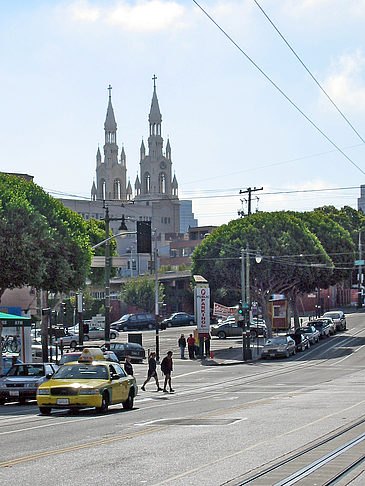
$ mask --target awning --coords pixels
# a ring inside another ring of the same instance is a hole
[[[29,317],[24,317],[16,315],[0,312],[0,323],[1,323],[3,327],[26,327],[31,326],[31,318]]]

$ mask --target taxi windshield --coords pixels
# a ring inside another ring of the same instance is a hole
[[[63,365],[55,374],[51,379],[101,379],[108,380],[108,374],[107,367],[102,365],[94,365],[77,364],[73,365]]]

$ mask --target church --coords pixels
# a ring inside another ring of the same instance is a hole
[[[120,152],[117,142],[117,125],[112,103],[111,86],[109,86],[109,96],[106,116],[104,126],[104,138],[103,155],[98,147],[96,155],[96,179],[92,184],[90,200],[72,199],[60,199],[64,205],[82,215],[84,219],[94,218],[103,220],[105,213],[105,208],[109,207],[109,214],[111,218],[118,218],[125,217],[128,231],[135,231],[137,221],[151,221],[152,230],[156,236],[157,243],[162,253],[164,245],[173,239],[179,234],[187,232],[189,226],[197,226],[197,221],[191,211],[187,218],[185,210],[183,219],[185,228],[180,226],[180,209],[181,203],[178,196],[178,185],[177,178],[173,174],[171,145],[168,139],[164,149],[164,141],[162,135],[162,117],[157,96],[156,85],[156,79],[154,75],[152,100],[148,118],[149,128],[148,145],[146,149],[143,139],[140,148],[139,174],[136,178],[133,193],[131,184],[127,177],[127,156],[123,146]],[[132,253],[136,246],[136,235],[127,235],[122,238],[117,238],[117,251],[120,256],[127,253]],[[110,224],[112,232],[117,235],[120,222],[116,221]],[[190,201],[183,201],[184,209],[189,206]]]

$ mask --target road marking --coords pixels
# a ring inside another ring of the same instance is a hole
[[[297,432],[324,420],[340,414],[353,408],[363,404],[365,401],[364,399],[356,404],[352,405],[349,407],[320,418],[307,424],[297,428],[263,441],[256,443],[251,446],[215,460],[192,469],[178,475],[176,475],[153,485],[154,486],[160,486],[182,478],[198,472],[208,467],[210,467],[223,461],[240,455],[246,452],[254,449],[258,447],[266,444],[270,441],[280,439],[293,433],[297,433]]]
[[[102,439],[97,441],[77,445],[45,452],[22,457],[15,459],[10,460],[0,463],[0,468],[8,467],[12,466],[33,460],[65,453],[84,449],[101,445],[109,444],[115,442],[140,436],[149,434],[163,430],[167,428],[167,426],[161,426],[139,431],[124,435],[106,439]]]

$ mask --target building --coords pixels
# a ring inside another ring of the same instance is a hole
[[[192,210],[192,201],[190,200],[181,200],[180,203],[180,233],[188,233],[189,229],[190,228],[198,226],[198,221],[195,217],[194,219],[194,214]]]
[[[365,215],[365,185],[361,185],[360,188],[360,198],[358,198],[358,210],[362,210]]]
[[[148,149],[147,152],[143,140],[140,149],[139,174],[136,179],[134,197],[130,181],[127,182],[127,157],[123,146],[119,156],[119,148],[117,142],[117,125],[112,104],[111,86],[108,87],[109,92],[107,109],[104,127],[104,135],[103,156],[98,146],[96,157],[96,179],[92,184],[90,200],[74,199],[60,199],[64,205],[82,215],[84,219],[94,218],[103,220],[106,205],[109,209],[110,218],[118,218],[125,217],[128,231],[132,232],[136,230],[136,221],[151,221],[152,229],[156,229],[156,239],[159,247],[165,239],[164,234],[175,235],[180,232],[180,202],[178,196],[178,185],[176,176],[172,174],[172,162],[170,141],[168,139],[164,150],[162,134],[162,117],[159,106],[156,89],[156,77],[154,77],[153,95],[148,120],[149,126]],[[126,263],[122,273],[130,275],[147,272],[149,257],[140,255],[137,260],[135,255],[136,243],[136,235],[132,234],[121,238],[117,238],[117,251],[120,256],[126,255]],[[195,222],[192,212],[189,217],[187,207],[191,207],[191,201],[184,201],[184,218]],[[120,222],[112,220],[110,227],[114,234],[118,234]]]

